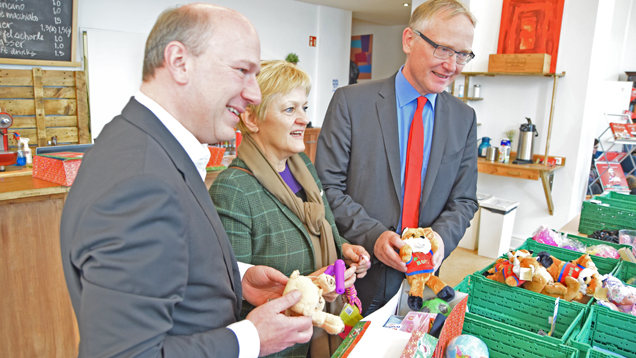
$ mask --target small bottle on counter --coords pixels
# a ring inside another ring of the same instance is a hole
[[[458,93],[458,97],[464,97],[464,85],[459,85]]]

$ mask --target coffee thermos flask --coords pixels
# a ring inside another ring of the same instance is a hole
[[[528,123],[521,124],[519,131],[519,137],[517,153],[516,159],[512,162],[515,164],[533,164],[533,147],[534,137],[539,136],[535,126],[529,117],[525,117]]]

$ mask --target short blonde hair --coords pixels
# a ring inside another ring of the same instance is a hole
[[[257,80],[262,96],[262,102],[258,105],[248,105],[247,109],[256,117],[258,121],[263,121],[267,115],[268,108],[274,98],[278,95],[285,95],[297,88],[305,88],[307,96],[311,89],[311,80],[308,74],[303,70],[292,63],[280,60],[261,61],[261,73],[257,76]],[[236,125],[240,131],[244,133],[252,133],[244,123],[243,119]]]
[[[423,3],[414,10],[409,22],[409,28],[424,32],[428,29],[436,15],[443,13],[447,14],[444,19],[447,20],[459,15],[464,15],[469,18],[474,27],[476,25],[477,21],[475,17],[466,6],[465,4],[458,0],[430,0]]]

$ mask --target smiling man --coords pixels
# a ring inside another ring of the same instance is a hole
[[[233,10],[208,4],[191,4],[166,11],[160,15],[147,40],[141,88],[117,117],[104,127],[95,144],[87,153],[65,204],[61,224],[61,251],[65,276],[80,332],[79,357],[254,357],[275,353],[295,344],[308,342],[313,332],[310,317],[287,317],[280,313],[298,302],[301,295],[297,290],[281,297],[288,278],[280,272],[266,266],[253,266],[240,271],[228,238],[204,184],[205,168],[210,155],[206,145],[232,139],[239,116],[248,105],[261,103],[261,93],[255,78],[260,70],[260,43],[255,28],[244,16]],[[256,307],[244,320],[238,321],[243,300]]]
[[[406,268],[396,251],[404,245],[398,234],[406,227],[430,227],[441,236],[444,248],[433,258],[437,268],[456,247],[478,207],[476,196],[477,166],[476,119],[474,110],[443,90],[450,85],[474,56],[471,52],[476,19],[459,0],[429,0],[416,8],[402,38],[403,49],[407,56],[406,64],[393,77],[338,89],[331,102],[318,141],[316,159],[316,167],[336,220],[338,231],[350,242],[364,246],[374,256],[374,262],[366,277],[355,283],[367,315],[387,302],[399,290]]]

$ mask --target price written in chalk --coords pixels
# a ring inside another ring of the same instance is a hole
[[[0,58],[7,59],[66,61],[72,61],[72,49],[74,41],[73,15],[77,0],[0,0]]]

